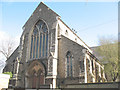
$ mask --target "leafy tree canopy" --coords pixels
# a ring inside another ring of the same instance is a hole
[[[103,63],[105,67],[103,68],[105,68],[105,72],[107,75],[108,82],[109,81],[117,81],[118,77],[118,43],[116,39],[108,37],[107,38],[103,37],[104,38],[100,38],[99,41],[99,48],[98,46],[96,50],[100,56],[102,56],[101,62]]]

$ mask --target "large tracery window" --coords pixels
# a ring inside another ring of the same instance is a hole
[[[44,57],[42,58],[47,57],[48,53],[48,30],[46,24],[41,20],[39,20],[35,26],[31,35],[31,42],[30,55],[30,59],[39,58]]]
[[[72,66],[72,54],[68,51],[66,55],[67,61],[67,77],[72,76],[73,76],[73,72],[71,71],[73,71]]]

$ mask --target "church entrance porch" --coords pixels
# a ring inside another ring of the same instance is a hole
[[[34,61],[30,64],[28,69],[27,76],[28,76],[26,81],[28,89],[29,88],[40,88],[40,85],[44,85],[45,83],[45,72],[44,68],[42,64],[36,60]]]

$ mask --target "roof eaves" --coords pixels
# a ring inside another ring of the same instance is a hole
[[[58,19],[68,28],[72,31],[74,35],[75,35],[88,47],[91,51],[91,48],[84,42],[83,41],[80,37],[69,28],[60,18]]]

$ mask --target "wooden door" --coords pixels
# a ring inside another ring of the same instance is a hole
[[[30,65],[28,71],[28,76],[29,74],[28,81],[29,84],[27,85],[31,88],[40,88],[40,85],[44,85],[44,81],[45,77],[44,79],[45,75],[45,71],[43,65],[36,61],[35,61],[31,64]]]
[[[44,84],[44,76],[41,70],[39,71],[41,72],[34,73],[32,77],[32,82],[31,80],[32,84],[32,88],[39,88],[41,87],[39,86]]]

